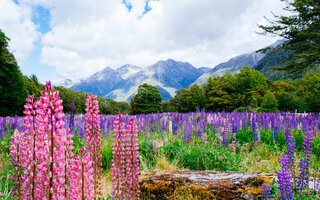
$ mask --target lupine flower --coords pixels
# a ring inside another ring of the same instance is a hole
[[[96,199],[102,195],[101,185],[102,171],[102,165],[101,142],[101,131],[100,126],[99,107],[99,103],[97,99],[97,96],[91,94],[87,97],[86,106],[85,122],[86,132],[87,144],[88,148],[88,152],[90,153],[93,165],[94,187],[94,199]]]
[[[258,138],[258,143],[261,143],[261,124],[258,124],[257,134]]]
[[[293,170],[292,168],[294,167],[294,163],[295,159],[294,160],[295,144],[295,140],[294,136],[291,136],[290,133],[290,128],[287,128],[285,133],[286,139],[287,152],[286,153],[289,158],[289,163],[290,161],[289,167],[292,171]]]
[[[33,100],[35,99],[31,94],[27,99],[27,103],[25,104],[25,108],[24,115],[25,113],[24,121],[24,125],[25,129],[24,134],[24,144],[22,147],[24,154],[24,161],[21,166],[24,168],[23,175],[23,179],[22,188],[23,198],[26,199],[30,198],[35,199],[36,181],[37,156],[36,155],[38,150],[37,143],[38,138],[36,130],[36,111],[37,107]]]
[[[112,195],[111,193],[112,199],[124,199],[125,195],[122,189],[126,184],[125,181],[125,139],[124,124],[122,121],[122,114],[119,112],[114,123],[114,133],[112,153],[113,154],[112,163]]]
[[[13,187],[13,193],[14,197],[20,200],[22,196],[21,193],[22,180],[22,176],[21,174],[22,168],[21,166],[23,162],[22,157],[21,147],[22,143],[22,137],[20,133],[17,129],[15,129],[13,134],[11,137],[10,148],[10,165],[12,166],[13,170],[12,176],[11,177],[11,181],[16,183],[15,184]]]
[[[293,200],[292,187],[290,176],[289,164],[290,162],[288,157],[285,153],[282,158],[281,156],[279,159],[279,163],[283,164],[282,165],[282,168],[279,170],[278,175],[279,189],[283,200]]]
[[[75,106],[74,101],[71,101],[70,106],[70,122],[69,127],[72,132],[74,131],[74,120],[75,110]]]
[[[232,139],[233,137],[232,142],[232,148],[234,152],[236,149],[236,132],[233,132],[232,137],[233,135]]]
[[[228,145],[229,130],[229,128],[228,124],[224,127],[223,134],[223,147],[227,147]]]
[[[148,137],[149,136],[145,136],[145,146],[148,147],[149,146]]]
[[[318,175],[318,179],[316,185],[316,189],[319,193],[320,191],[320,172]]]
[[[46,127],[45,132],[49,133],[48,143],[49,147],[49,166],[48,170],[49,186],[49,200],[54,199],[58,199],[63,198],[65,190],[65,174],[64,170],[61,173],[61,168],[64,169],[66,165],[64,152],[66,151],[66,131],[64,127],[65,124],[63,120],[64,114],[63,112],[62,101],[59,96],[59,91],[52,92],[53,88],[50,82],[47,83],[43,92],[44,97],[40,97],[40,108],[42,108],[45,115],[41,124]]]
[[[157,152],[157,141],[153,140],[151,142],[150,149],[151,153],[156,154]]]
[[[26,104],[25,119],[26,133],[26,142],[31,141],[32,144],[25,143],[33,148],[27,149],[26,155],[31,155],[33,154],[31,162],[27,162],[35,164],[27,166],[25,172],[26,178],[24,184],[24,197],[28,198],[29,195],[37,199],[63,199],[65,194],[66,170],[60,170],[65,169],[66,163],[65,153],[66,149],[66,131],[64,127],[65,124],[63,120],[64,116],[63,112],[62,101],[59,97],[59,91],[52,92],[53,87],[50,82],[47,82],[45,89],[42,93],[40,100],[34,103],[34,108],[36,108],[36,119],[32,118],[33,110],[31,98],[26,100],[31,104]],[[33,128],[31,128],[30,119],[34,120],[32,121]],[[28,131],[29,127],[32,129]],[[36,146],[34,149],[34,142]]]
[[[79,149],[80,157],[80,159],[77,159],[76,162],[78,162],[79,170],[78,170],[80,173],[80,179],[79,183],[80,187],[80,192],[81,198],[82,200],[87,199],[85,200],[90,200],[94,198],[94,186],[93,181],[94,183],[93,176],[93,172],[92,161],[90,158],[90,154],[88,151],[85,155],[85,148],[83,147]]]
[[[140,194],[139,185],[139,161],[138,142],[137,144],[138,139],[137,128],[134,119],[131,119],[128,126],[127,127],[127,132],[126,153],[126,179],[127,187],[126,185],[127,191],[126,190],[127,198],[128,199],[136,200],[139,199]]]
[[[302,145],[303,150],[304,148],[304,153],[303,157],[300,161],[299,168],[300,166],[300,172],[297,183],[297,187],[298,191],[299,189],[301,190],[309,186],[309,173],[310,161],[312,144],[313,136],[313,132],[311,131],[307,131],[305,134],[304,139]]]
[[[257,125],[255,115],[252,120],[252,125],[251,123],[253,138],[254,138],[254,142],[257,143],[258,141],[258,137],[256,129],[257,129]]]
[[[263,185],[262,189],[263,187],[262,194],[262,200],[267,200],[271,198],[271,189],[269,184],[263,184]]]
[[[67,129],[66,134],[66,140],[65,159],[65,167],[64,171],[65,177],[64,176],[65,182],[65,188],[64,195],[65,199],[72,199],[72,193],[70,185],[71,185],[74,180],[71,179],[71,172],[72,174],[71,163],[72,165],[74,155],[72,151],[74,149],[72,137],[74,136],[69,132],[69,129]]]

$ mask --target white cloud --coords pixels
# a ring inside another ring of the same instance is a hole
[[[9,48],[14,54],[20,66],[23,66],[23,61],[27,58],[34,47],[34,42],[40,37],[36,30],[36,25],[31,21],[32,15],[32,9],[24,4],[19,5],[15,4],[12,0],[0,0],[0,27],[6,36],[10,38]]]
[[[264,23],[263,16],[271,16],[271,12],[282,13],[283,3],[279,0],[196,0],[168,0],[150,1],[149,6],[153,9],[144,15],[145,0],[127,0],[132,6],[131,12],[120,0],[57,0],[53,1],[45,0],[24,0],[21,9],[27,13],[25,19],[30,19],[32,6],[41,5],[50,9],[51,19],[50,24],[51,30],[43,36],[42,41],[41,63],[56,67],[57,77],[63,77],[75,79],[86,77],[107,66],[116,67],[129,63],[134,65],[143,66],[150,65],[161,59],[171,58],[189,62],[197,67],[206,66],[212,67],[219,63],[227,60],[233,56],[253,51],[272,43],[276,39],[257,35],[257,23]],[[17,24],[17,28],[25,27],[33,36],[28,38],[35,38],[37,34],[30,20],[22,23],[20,13],[7,24]],[[32,48],[32,39],[28,43],[28,48],[23,46],[25,36],[20,36],[22,30],[15,32],[16,41],[22,42],[20,46],[12,41],[12,46],[16,45],[22,56],[27,56]],[[19,7],[10,2],[10,6]],[[2,18],[0,13],[0,23]]]

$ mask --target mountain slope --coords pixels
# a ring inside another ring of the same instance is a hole
[[[240,70],[244,65],[252,67],[260,60],[263,58],[264,54],[260,53],[253,52],[251,53],[245,54],[232,58],[226,62],[219,64],[212,69],[206,73],[205,73],[196,80],[195,83],[202,85],[206,82],[208,78],[214,75],[219,76],[227,72],[229,72],[233,74],[239,72]]]
[[[76,91],[80,91],[95,94],[101,96],[105,96],[105,94],[110,92],[114,86],[116,86],[119,82],[123,80],[121,75],[122,74],[117,71],[109,67],[107,67],[101,71],[96,73],[88,78],[77,83],[70,88]]]
[[[130,101],[131,97],[137,92],[138,86],[144,83],[156,86],[159,90],[162,96],[164,101],[173,97],[176,93],[178,91],[189,86],[199,77],[209,69],[204,67],[200,68],[196,68],[187,62],[180,62],[170,59],[163,61],[159,61],[153,65],[144,68],[131,65],[125,65],[117,69],[113,69],[109,67],[74,85],[70,88],[79,91],[90,92],[107,98],[111,98],[118,101]]]

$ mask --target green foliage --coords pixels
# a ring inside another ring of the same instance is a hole
[[[112,148],[113,148],[112,144],[112,140],[108,138],[109,139],[104,138],[103,134],[102,136],[102,140],[101,141],[102,145],[101,146],[102,162],[102,166],[103,170],[109,171],[111,169],[112,165]]]
[[[174,98],[165,103],[166,112],[170,111],[171,112],[175,111],[180,112],[191,112],[199,108],[200,110],[204,108],[210,111],[227,111],[231,112],[242,107],[243,110],[253,110],[261,105],[264,94],[269,87],[269,83],[265,76],[259,72],[254,70],[247,66],[244,66],[240,71],[234,75],[230,73],[226,73],[222,76],[214,76],[209,78],[202,88],[196,84],[193,85],[188,88],[180,90]]]
[[[259,72],[250,68],[251,67],[245,66],[240,70],[240,73],[237,73],[235,76],[237,84],[237,92],[239,93],[240,97],[238,101],[238,104],[242,106],[251,105],[251,107],[257,107],[261,104],[262,98],[266,90],[268,89],[269,85],[265,76]]]
[[[220,77],[213,77],[213,79],[209,79],[207,84],[204,86],[206,93],[207,98],[206,107],[208,110],[219,111],[231,111],[235,109],[236,104],[238,95],[236,91],[236,78],[231,73],[227,73]]]
[[[151,85],[149,85],[145,83],[145,84],[139,86],[138,91],[138,93],[133,97],[131,101],[132,111],[133,114],[145,113],[146,114],[152,113],[156,113],[161,111],[161,102],[162,98],[157,88]]]
[[[320,61],[320,20],[319,22],[320,14],[320,1],[313,0],[309,1],[303,0],[281,0],[286,2],[285,10],[291,12],[290,15],[286,15],[282,16],[274,15],[275,20],[269,20],[271,24],[266,26],[260,25],[258,26],[263,30],[263,34],[272,35],[276,35],[288,39],[279,47],[283,49],[290,50],[294,51],[294,53],[288,56],[288,58],[283,68],[282,69],[288,70],[295,73],[301,72],[302,70],[311,66],[319,65]],[[279,48],[277,47],[270,50],[272,52],[276,52]]]
[[[0,95],[1,93],[0,100],[0,116],[7,116],[22,115],[23,107],[27,94],[24,85],[23,77],[20,71],[15,58],[13,54],[9,52],[8,47],[8,43],[9,39],[5,35],[0,28]]]
[[[164,154],[169,158],[169,161],[178,160],[178,165],[184,168],[195,170],[207,170],[230,171],[238,171],[239,169],[241,158],[237,155],[232,153],[229,148],[225,148],[218,146],[214,146],[213,147],[211,143],[206,145],[200,144],[191,145],[187,144],[182,141],[177,140],[163,147]]]
[[[23,76],[24,85],[25,89],[26,90],[28,95],[32,95],[37,98],[41,96],[41,91],[40,84],[35,82],[31,79],[25,76]],[[36,78],[35,74],[34,77]]]
[[[187,112],[193,112],[197,110],[197,109],[201,109],[204,108],[205,104],[206,98],[204,91],[198,84],[194,84],[185,89],[180,90],[175,96],[174,98],[164,104],[165,106],[163,110],[165,112],[171,112],[176,111],[184,113]]]
[[[264,75],[257,71],[246,66],[244,66],[240,71],[234,75],[227,73],[218,77],[215,76],[208,78],[207,83],[201,87],[197,85],[193,85],[188,88],[180,90],[174,98],[168,101],[163,103],[163,110],[166,112],[192,112],[197,108],[209,111],[248,111],[252,112],[254,111],[273,112],[277,111],[304,112],[320,112],[320,73],[310,70],[303,75],[302,78],[296,80],[276,81],[272,82],[266,79]]]
[[[277,110],[278,104],[277,100],[272,92],[268,91],[267,91],[264,96],[263,101],[261,105],[261,111],[266,112],[276,112]]]

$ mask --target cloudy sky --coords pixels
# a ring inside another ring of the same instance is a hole
[[[280,0],[145,0],[0,0],[0,27],[10,39],[10,49],[14,54],[24,75],[36,74],[41,82],[51,79],[54,83],[67,78],[75,80],[86,77],[108,66],[116,68],[128,63],[140,66],[148,66],[159,60],[172,59],[189,62],[197,67],[207,66],[212,67],[237,55],[253,51],[275,42],[278,38],[260,36],[255,31],[259,31],[256,24],[265,24],[264,16],[272,18],[271,12],[284,15],[283,4]]]

